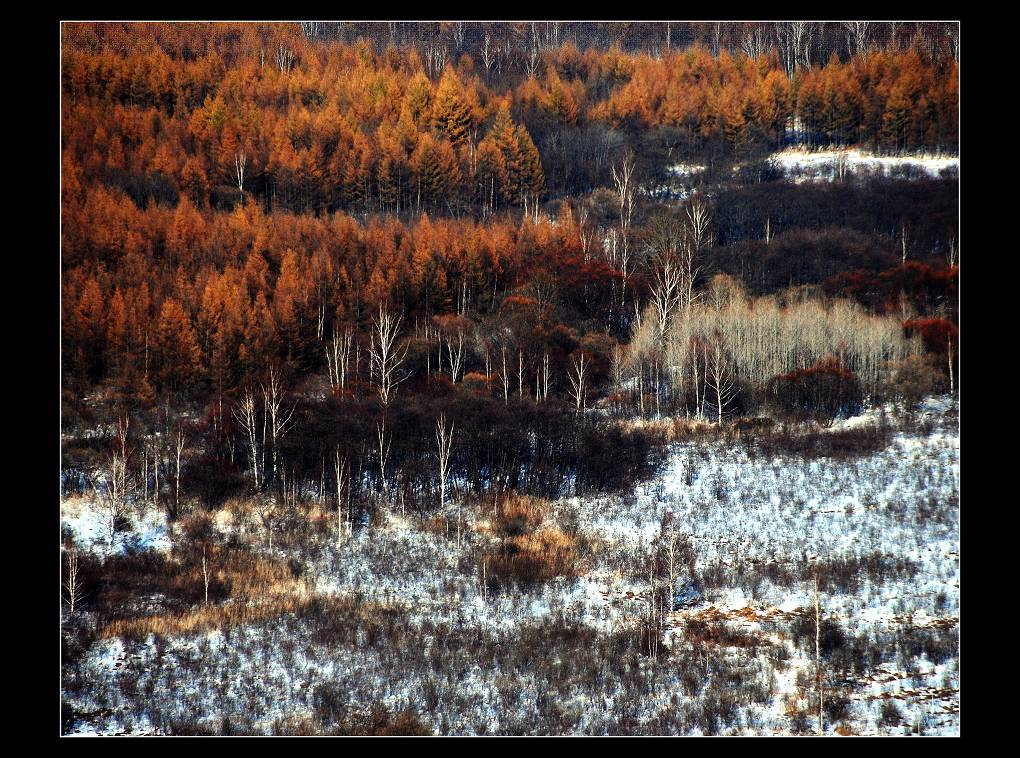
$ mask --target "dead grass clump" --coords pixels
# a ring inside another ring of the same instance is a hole
[[[540,498],[515,493],[506,497],[497,505],[494,523],[495,530],[498,535],[505,537],[512,537],[528,534],[539,528],[549,510],[549,505],[547,501]]]
[[[420,527],[424,532],[441,537],[448,537],[450,529],[449,519],[440,514],[436,514],[422,521]]]
[[[180,613],[169,613],[131,619],[115,620],[101,629],[98,636],[103,639],[117,637],[132,639],[143,639],[151,635],[188,635],[242,624],[259,622],[289,613],[299,614],[309,602],[308,598],[286,597],[247,603],[243,602],[204,606],[197,609]]]
[[[314,527],[321,531],[334,531],[337,526],[337,512],[335,507],[329,507],[317,502],[312,502],[303,513],[303,517]]]
[[[197,511],[177,519],[177,526],[189,544],[212,542],[215,536],[215,531],[213,517],[206,511]]]
[[[707,436],[717,436],[721,429],[718,425],[703,420],[683,418],[676,418],[668,422],[660,422],[666,425],[669,441],[686,441]]]
[[[724,623],[711,623],[696,619],[689,619],[686,623],[684,629],[684,636],[687,641],[697,644],[713,646],[747,648],[754,649],[768,645],[767,641],[760,635],[734,628]]]
[[[291,564],[256,555],[244,549],[205,544],[206,565],[203,570],[203,552],[193,544],[174,561],[155,553],[111,557],[104,566],[103,589],[96,604],[107,623],[101,627],[100,637],[187,633],[268,618],[296,610],[295,600],[305,597],[305,587]],[[150,605],[141,614],[135,600],[143,597],[160,598],[156,614]],[[206,605],[206,572],[208,572],[208,605]]]
[[[487,585],[497,590],[510,584],[527,587],[561,576],[576,576],[580,546],[577,536],[545,521],[551,509],[549,502],[541,498],[512,493],[497,505],[492,523],[492,531],[500,540],[497,547],[485,554]]]
[[[555,527],[545,527],[531,533],[506,537],[496,551],[486,557],[488,584],[495,590],[511,583],[526,587],[545,582],[560,576],[576,576],[577,558],[576,539]]]

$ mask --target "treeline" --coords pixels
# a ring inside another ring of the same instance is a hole
[[[534,387],[513,388],[505,396],[478,376],[453,384],[448,377],[416,375],[382,407],[365,371],[359,382],[352,378],[343,393],[310,393],[307,385],[277,384],[279,394],[274,395],[272,368],[252,378],[251,418],[244,417],[245,393],[203,405],[185,403],[83,408],[79,421],[106,434],[74,436],[72,412],[65,412],[65,429],[70,430],[62,449],[62,492],[106,492],[111,487],[129,491],[165,510],[171,519],[181,516],[190,501],[212,508],[228,498],[263,493],[283,502],[312,494],[333,499],[341,486],[345,520],[355,526],[372,517],[382,501],[389,510],[425,518],[442,510],[435,435],[437,419],[443,414],[452,421],[453,443],[443,476],[453,498],[516,492],[551,497],[570,491],[578,493],[616,491],[652,474],[664,459],[662,431],[627,428],[604,416],[581,416],[560,398],[534,398]],[[265,526],[280,515],[265,512]]]
[[[653,162],[724,153],[742,154],[779,145],[800,132],[811,143],[863,144],[880,150],[957,149],[958,73],[953,56],[929,56],[916,46],[882,51],[867,48],[848,60],[787,70],[774,50],[711,53],[702,46],[648,53],[561,44],[537,47],[526,73],[498,76],[491,61],[468,52],[436,62],[416,46],[379,49],[365,41],[351,43],[310,41],[296,25],[172,25],[66,24],[62,33],[63,174],[83,186],[120,185],[140,204],[189,197],[194,204],[230,208],[251,196],[269,208],[310,211],[474,213],[534,204],[545,192],[577,194],[609,181],[610,161],[626,145]]]
[[[951,321],[938,317],[904,320],[897,314],[876,315],[849,299],[825,299],[802,289],[784,293],[783,297],[750,298],[739,281],[722,273],[711,280],[700,298],[662,308],[658,292],[667,278],[656,275],[651,302],[627,346],[614,365],[614,404],[633,412],[684,416],[715,421],[764,412],[780,416],[797,415],[827,419],[859,413],[867,400],[917,399],[925,393],[948,391],[958,370],[958,331]]]
[[[63,376],[80,390],[110,379],[131,396],[150,397],[152,392],[182,391],[195,396],[234,389],[275,361],[299,377],[326,367],[325,348],[336,333],[350,327],[357,338],[360,361],[353,370],[367,374],[368,329],[377,305],[387,303],[405,319],[402,337],[411,334],[448,352],[440,341],[466,335],[458,377],[479,369],[489,376],[501,349],[528,370],[524,382],[533,387],[535,366],[549,354],[555,368],[583,343],[613,340],[605,332],[621,330],[626,323],[622,275],[603,257],[583,252],[580,230],[568,207],[560,219],[472,221],[422,218],[413,224],[380,217],[364,225],[343,214],[320,218],[281,213],[266,215],[254,204],[228,213],[201,212],[184,200],[174,210],[153,204],[141,211],[126,197],[101,190],[79,199],[82,207],[65,222],[62,329]],[[421,366],[442,373],[447,355],[432,356],[423,348]],[[640,279],[630,280],[626,296],[634,298]]]
[[[62,303],[62,357],[67,389],[80,398],[95,386],[110,382],[120,396],[145,405],[168,391],[198,398],[229,395],[273,364],[296,380],[325,373],[333,340],[351,330],[351,376],[368,383],[369,327],[379,304],[385,304],[405,320],[402,336],[415,340],[415,372],[427,377],[445,373],[453,383],[476,375],[491,392],[505,377],[531,391],[546,372],[554,377],[552,395],[567,398],[572,358],[587,357],[589,389],[607,374],[616,348],[628,341],[635,314],[654,299],[660,251],[679,249],[677,233],[657,234],[657,229],[677,223],[676,214],[641,203],[624,220],[612,195],[561,205],[556,217],[467,219],[421,218],[413,223],[382,216],[363,223],[342,213],[319,217],[279,212],[267,215],[253,203],[229,213],[197,208],[186,198],[174,208],[152,203],[142,210],[123,193],[99,189],[89,194],[65,185]],[[782,306],[804,296],[851,299],[875,312],[899,318],[957,317],[957,274],[953,228],[941,233],[912,216],[899,217],[898,192],[881,193],[883,213],[853,212],[868,233],[849,227],[815,227],[800,215],[813,196],[831,204],[865,196],[867,188],[804,188],[809,197],[794,201],[780,183],[776,204],[758,205],[759,193],[723,192],[690,267],[690,294],[698,297],[716,272],[734,274],[755,294],[777,293]],[[715,241],[742,235],[739,218],[759,218],[760,236],[724,245]],[[927,210],[934,214],[942,183],[934,183]],[[883,231],[884,222],[898,218],[901,222]]]

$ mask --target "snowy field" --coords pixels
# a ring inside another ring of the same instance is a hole
[[[833,181],[843,172],[847,175],[864,177],[869,176],[904,176],[909,178],[919,176],[936,178],[959,171],[960,163],[959,156],[918,154],[904,155],[878,155],[857,149],[832,149],[812,150],[796,147],[773,153],[767,158],[784,176],[798,183],[809,181]],[[678,184],[678,188],[665,185],[647,191],[650,196],[668,195],[680,191],[680,197],[686,196],[689,181],[705,172],[707,167],[703,165],[681,163],[669,167],[668,171]],[[734,172],[741,170],[743,166],[734,166]]]
[[[492,592],[481,585],[476,558],[490,538],[483,520],[474,522],[463,543],[415,527],[410,520],[390,514],[339,547],[321,535],[287,557],[299,563],[310,597],[345,603],[341,612],[284,616],[195,635],[95,640],[65,675],[64,700],[71,734],[159,733],[237,728],[264,733],[294,731],[311,722],[323,728],[344,714],[412,710],[433,733],[783,734],[816,729],[811,706],[814,683],[813,565],[829,566],[819,595],[824,622],[834,625],[841,649],[824,662],[827,697],[835,703],[825,731],[859,734],[959,733],[959,436],[947,402],[933,399],[923,408],[931,432],[898,432],[887,447],[868,455],[837,460],[758,453],[752,445],[721,439],[674,445],[660,475],[619,497],[564,497],[552,504],[551,520],[576,532],[590,547],[579,577],[556,579],[537,588]],[[645,656],[640,638],[649,586],[643,560],[669,513],[695,555],[688,602],[669,614],[659,654]],[[62,522],[79,543],[104,555],[112,551],[101,521],[81,499],[62,509]],[[135,514],[131,549],[168,549],[167,529],[159,516]],[[843,427],[874,422],[873,414],[842,422]],[[236,540],[256,537],[239,529]]]
[[[927,155],[882,156],[855,149],[811,151],[791,148],[774,154],[770,157],[785,175],[797,181],[831,181],[838,176],[840,170],[860,176],[889,176],[919,174],[937,178],[951,171],[959,172],[959,156]]]

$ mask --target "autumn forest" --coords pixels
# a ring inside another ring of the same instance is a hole
[[[290,591],[344,551],[379,551],[394,523],[450,547],[452,569],[483,597],[530,592],[597,569],[598,542],[557,510],[558,497],[614,498],[661,473],[675,443],[738,440],[757,456],[880,455],[893,426],[836,428],[843,420],[887,406],[906,414],[932,396],[953,398],[959,389],[959,25],[947,23],[101,23],[62,23],[60,75],[62,498],[97,504],[104,554],[84,552],[81,534],[62,534],[72,613],[87,614],[63,634],[64,730],[109,718],[84,667],[102,641],[231,629],[294,617],[319,637],[396,640],[393,599],[365,601],[316,589],[308,596]],[[728,729],[726,717],[693,710],[684,724],[616,714],[601,727],[550,713],[509,722],[505,704],[458,726],[444,714],[467,712],[427,688],[394,700],[321,683],[282,716],[250,703],[210,720],[205,706],[133,707],[133,722],[163,733],[481,733],[488,722],[504,733],[716,733]],[[564,649],[632,646],[654,684],[668,655],[670,601],[650,600],[632,637],[586,642],[549,628],[534,638]],[[640,577],[655,598],[678,580],[659,551],[651,567],[620,559],[621,576]],[[170,553],[117,546],[156,517],[165,526]],[[691,586],[706,594],[712,583],[690,553]],[[663,520],[655,550],[678,544]],[[141,607],[141,587],[162,601]],[[821,729],[854,720],[835,713]],[[306,707],[313,721],[287,721]]]

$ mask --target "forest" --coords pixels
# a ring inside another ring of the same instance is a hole
[[[599,673],[629,691],[665,676],[674,587],[682,564],[699,594],[726,581],[706,570],[672,516],[655,516],[655,546],[647,559],[611,553],[560,505],[620,499],[664,474],[684,444],[749,458],[842,461],[879,461],[899,434],[949,440],[959,385],[959,25],[955,23],[524,23],[62,23],[60,27],[61,502],[95,513],[95,545],[62,518],[62,713],[65,732],[112,718],[108,694],[96,702],[86,664],[102,642],[265,630],[310,644],[351,638],[383,652],[412,626],[453,623],[439,612],[422,622],[394,597],[365,599],[366,584],[403,592],[384,564],[426,560],[459,576],[429,589],[447,598],[461,579],[489,610],[611,566],[652,598],[638,625],[609,639],[577,620],[519,632],[566,652],[615,648],[653,668],[642,685],[630,669]],[[484,723],[517,733],[757,733],[754,721],[728,720],[718,692],[679,722],[616,712],[607,722],[571,721],[538,701],[530,716],[469,718],[432,689],[397,700],[324,681],[283,715],[249,701],[229,719],[197,703],[150,713],[125,689],[136,722],[161,733],[484,733]],[[418,662],[439,672],[482,658],[501,671],[495,638],[420,628],[421,635],[451,634],[458,662]],[[853,557],[856,572],[899,577],[882,552]],[[808,176],[796,161],[831,154],[831,178]],[[932,397],[949,399],[948,421],[919,420]],[[954,490],[927,528],[952,530]],[[682,643],[696,646],[721,630],[693,625]],[[826,728],[851,723],[848,710],[825,716]],[[144,545],[152,528],[168,542],[163,552]],[[791,639],[815,650],[816,626]]]

